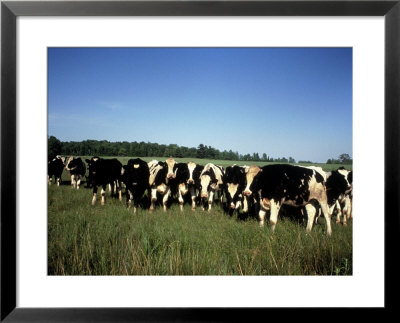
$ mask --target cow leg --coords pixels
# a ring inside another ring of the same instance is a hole
[[[262,227],[264,226],[264,221],[266,213],[266,210],[262,205],[261,203],[259,214],[259,226]]]
[[[248,212],[248,203],[247,196],[244,196],[243,203],[243,212],[246,213]]]
[[[337,211],[336,224],[340,224],[341,220],[341,216],[342,214],[341,210],[341,206],[338,200],[336,200],[335,205]]]
[[[122,186],[120,181],[117,181],[117,189],[120,202],[121,200],[122,202],[122,189],[121,185]]]
[[[192,210],[194,211],[196,207],[196,191],[194,187],[190,187],[190,191],[192,203]]]
[[[214,192],[212,191],[211,190],[209,194],[208,207],[208,212],[211,212],[212,205],[214,196]]]
[[[316,215],[316,211],[315,207],[311,204],[308,204],[306,205],[305,206],[306,211],[307,215],[307,219],[308,217],[307,223],[306,232],[309,233],[311,232],[314,221]]]
[[[75,176],[73,175],[71,175],[71,188],[75,188]]]
[[[349,196],[348,198],[347,196],[348,200],[348,207],[347,218],[350,219],[352,218],[352,201]]]
[[[105,201],[106,185],[104,185],[102,186],[101,195],[101,205],[103,205],[104,207]]]
[[[93,185],[93,193],[92,200],[91,204],[94,205],[95,205],[96,200],[97,190],[98,189],[96,185]]]
[[[80,185],[81,181],[81,177],[79,174],[77,177],[77,187],[75,187],[79,190]]]
[[[350,217],[349,215],[351,208],[351,202],[349,196],[346,196],[345,199],[345,203],[343,211],[343,225],[346,226],[347,224],[347,219],[351,218]]]
[[[169,188],[167,188],[167,190],[164,195],[163,199],[162,203],[163,201],[163,208],[164,212],[167,212],[167,203],[169,198],[171,194],[171,192]]]
[[[269,221],[271,225],[273,231],[274,231],[277,223],[279,210],[280,208],[279,202],[275,202],[274,198],[273,200],[272,198],[270,201],[270,219]]]
[[[48,176],[48,185],[51,185],[52,179],[52,177]]]
[[[323,202],[319,201],[321,208],[321,210],[325,218],[327,227],[327,235],[330,236],[332,235],[331,222],[331,213],[329,213],[328,207],[326,202]]]
[[[151,202],[149,210],[149,212],[153,212],[154,208],[154,204],[157,200],[157,189],[155,188],[151,188],[151,194],[150,198]]]
[[[126,190],[126,204],[128,209],[130,209],[132,203],[133,197],[132,192],[131,194],[130,190]]]
[[[57,177],[56,181],[57,183],[58,188],[60,186],[61,178]]]
[[[178,199],[180,207],[180,211],[183,212],[183,207],[184,199],[183,199],[181,190],[179,188],[178,193]]]

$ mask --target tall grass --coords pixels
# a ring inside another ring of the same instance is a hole
[[[165,214],[159,206],[152,214],[140,207],[136,214],[126,208],[124,202],[117,199],[111,199],[107,191],[105,207],[100,205],[90,206],[91,190],[83,187],[79,190],[72,190],[67,181],[59,187],[53,185],[49,186],[48,205],[48,275],[55,275],[352,275],[352,222],[346,228],[341,225],[333,225],[333,234],[331,238],[326,236],[326,226],[322,218],[309,235],[305,231],[305,223],[295,221],[284,218],[279,220],[274,234],[268,225],[261,229],[256,220],[251,217],[239,221],[236,215],[232,217],[225,214],[220,206],[216,205],[211,213],[200,210],[192,211],[187,203],[182,214],[176,204],[172,204]]]

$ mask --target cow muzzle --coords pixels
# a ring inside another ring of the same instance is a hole
[[[246,190],[242,193],[246,196],[248,197],[253,193],[251,191],[247,190]]]
[[[175,178],[175,174],[173,173],[169,173],[167,176],[168,179],[172,179]]]
[[[235,209],[235,204],[233,203],[231,203],[230,206],[231,209]]]
[[[201,196],[203,198],[207,198],[208,196],[208,194],[206,193],[202,193]]]
[[[192,185],[193,183],[194,185],[194,180],[190,179],[187,181],[187,183]]]

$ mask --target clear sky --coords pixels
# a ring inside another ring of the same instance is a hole
[[[265,153],[271,157],[292,157],[297,160],[310,160],[314,162],[325,162],[330,158],[336,158],[344,152],[352,156],[352,48],[48,48],[48,135],[56,137],[62,141],[94,140],[151,142],[162,144],[177,144],[181,146],[196,147],[201,143],[222,150],[231,150],[240,154]]]

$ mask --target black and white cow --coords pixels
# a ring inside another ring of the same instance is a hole
[[[67,162],[66,165],[66,169],[69,173],[71,178],[71,187],[74,188],[79,189],[80,184],[81,180],[85,175],[86,171],[86,166],[83,160],[79,157],[78,158],[70,157]]]
[[[108,183],[111,187],[111,196],[114,196],[114,187],[116,188],[116,192],[120,200],[122,199],[120,187],[121,180],[122,164],[116,159],[105,159],[98,157],[92,157],[90,160],[86,158],[86,162],[88,165],[89,172],[89,176],[93,188],[92,205],[95,205],[98,186],[102,186],[101,195],[101,205],[104,205],[105,201],[105,197],[106,187]]]
[[[220,166],[215,165],[211,163],[207,163],[204,167],[200,175],[200,194],[202,205],[202,209],[205,210],[204,206],[208,198],[208,211],[211,211],[212,205],[214,198],[214,194],[218,193],[220,199],[221,205],[223,198],[223,185],[224,169]]]
[[[176,163],[174,169],[175,174],[175,178],[171,182],[171,188],[172,192],[178,196],[178,199],[180,206],[181,213],[183,211],[184,197],[190,192],[191,199],[192,203],[192,210],[195,210],[196,206],[196,199],[198,190],[200,183],[200,174],[204,167],[205,166],[197,165],[192,162],[186,163]]]
[[[145,192],[149,187],[149,179],[150,175],[148,163],[139,158],[128,160],[127,165],[124,165],[121,174],[121,181],[125,184],[126,188],[126,201],[128,209],[130,208],[133,200],[134,210],[135,214],[140,200],[143,196]]]
[[[225,170],[224,178],[223,179],[228,210],[228,214],[232,215],[235,210],[239,210],[242,206],[246,213],[248,209],[247,197],[243,193],[246,186],[246,173],[250,167],[248,166],[242,166],[234,165],[232,166],[228,166]]]
[[[347,225],[347,220],[351,215],[351,207],[352,185],[352,171],[348,171],[342,167],[338,169],[327,173],[327,179],[326,183],[328,202],[329,211],[331,215],[336,208],[336,224],[341,223],[342,210],[343,212],[343,225]]]
[[[176,163],[173,158],[168,158],[165,162],[161,162],[154,160],[148,163],[150,174],[149,181],[150,191],[150,195],[151,201],[149,210],[151,213],[154,209],[154,205],[157,200],[157,193],[162,197],[162,201],[164,212],[168,211],[167,210],[167,204],[168,200],[171,195],[171,191],[170,182],[174,182],[176,176],[174,167]]]
[[[196,206],[196,200],[199,194],[200,188],[200,176],[205,166],[196,164],[194,162],[190,162],[186,165],[188,165],[189,177],[187,181],[189,191],[191,196],[192,206],[192,210],[195,210]]]
[[[53,158],[49,158],[48,163],[48,184],[51,185],[52,180],[53,176],[58,187],[61,184],[62,180],[62,173],[65,167],[65,157],[63,157],[59,155],[57,155],[57,156]]]
[[[324,178],[317,170],[305,167],[282,164],[277,164],[273,165],[268,165],[260,168],[259,172],[252,178],[248,178],[247,185],[244,194],[249,196],[254,192],[258,192],[259,197],[260,209],[259,214],[260,226],[264,226],[264,220],[267,210],[270,210],[270,223],[274,231],[278,218],[279,211],[282,204],[285,204],[297,207],[305,207],[308,215],[307,232],[311,231],[315,215],[315,209],[312,205],[314,200],[318,201],[326,221],[328,237],[332,235],[331,222],[331,215],[328,209],[327,193]]]

